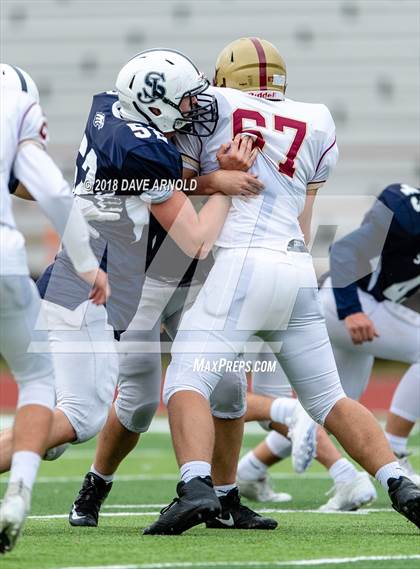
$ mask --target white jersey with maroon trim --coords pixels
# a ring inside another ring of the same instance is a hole
[[[184,167],[205,174],[219,169],[216,154],[222,144],[227,142],[239,133],[249,133],[255,137],[255,142],[261,150],[250,172],[256,175],[266,187],[259,198],[246,200],[236,197],[232,199],[232,205],[223,229],[215,245],[223,247],[262,247],[283,251],[291,239],[304,239],[297,219],[304,207],[307,190],[317,188],[326,181],[338,158],[338,151],[335,139],[335,124],[326,105],[302,103],[291,100],[269,100],[229,88],[211,88],[210,92],[216,96],[219,108],[219,122],[213,136],[201,139],[191,136],[176,136],[176,143],[182,154]]]
[[[16,227],[12,209],[12,201],[9,191],[9,181],[12,174],[14,162],[18,151],[19,145],[27,141],[34,141],[45,147],[47,137],[46,132],[46,120],[38,103],[27,93],[1,88],[0,123],[1,127],[0,134],[0,220],[1,261],[0,274],[28,274],[23,237]]]

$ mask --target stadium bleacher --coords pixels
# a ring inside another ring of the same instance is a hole
[[[328,104],[335,118],[341,155],[339,165],[323,193],[347,196],[376,194],[388,183],[401,181],[418,186],[420,176],[419,159],[419,36],[420,4],[415,0],[377,0],[369,2],[359,0],[257,1],[239,0],[153,0],[108,2],[72,0],[5,1],[2,8],[3,61],[19,65],[33,75],[40,88],[42,105],[49,119],[51,141],[50,150],[70,182],[73,176],[74,161],[93,93],[113,87],[118,70],[127,59],[137,52],[150,47],[165,46],[179,49],[191,56],[208,75],[212,75],[213,62],[222,47],[237,36],[263,36],[278,46],[288,65],[288,96],[294,99]],[[31,270],[36,274],[45,264],[45,252],[39,245],[44,242],[45,220],[36,208],[16,201],[18,222],[29,239]],[[335,206],[325,207],[328,224],[334,223]]]

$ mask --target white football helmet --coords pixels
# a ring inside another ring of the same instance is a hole
[[[169,49],[152,49],[141,52],[134,57],[121,69],[116,82],[116,87],[121,107],[121,116],[126,120],[142,121],[155,125],[161,132],[166,133],[175,131],[200,136],[208,136],[214,132],[218,120],[217,103],[212,95],[202,93],[209,87],[209,82],[189,58],[177,51]],[[181,102],[185,97],[189,98],[189,110],[182,112],[180,108]]]
[[[4,88],[26,92],[30,95],[39,103],[39,94],[38,89],[34,81],[28,73],[22,69],[16,66],[2,63],[0,66],[0,86]]]

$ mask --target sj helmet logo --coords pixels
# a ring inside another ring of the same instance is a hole
[[[141,91],[137,93],[137,97],[139,101],[145,104],[148,104],[156,100],[161,99],[166,95],[166,89],[164,85],[165,81],[165,74],[152,71],[145,76],[145,86]]]

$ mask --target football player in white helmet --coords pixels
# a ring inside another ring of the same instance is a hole
[[[50,354],[28,351],[29,345],[35,340],[48,343],[47,332],[34,332],[40,309],[39,294],[29,275],[23,236],[17,229],[13,214],[9,187],[12,169],[44,211],[60,234],[69,253],[69,258],[78,274],[89,285],[91,300],[96,304],[103,304],[109,296],[108,280],[104,272],[98,268],[98,263],[89,244],[89,234],[87,225],[74,202],[69,188],[60,171],[45,151],[47,140],[46,121],[38,102],[38,91],[32,78],[24,71],[12,65],[0,64],[0,84],[2,103],[0,112],[1,130],[0,158],[2,166],[0,182],[0,292],[1,296],[0,315],[0,351],[5,358],[19,386],[18,408],[12,433],[10,477],[6,493],[0,507],[0,554],[13,549],[29,511],[32,490],[41,458],[46,451],[52,419],[52,409],[54,405],[54,372]]]
[[[1,63],[0,66],[1,85],[11,90],[19,91],[28,93],[39,105],[40,102],[39,93],[37,85],[30,75],[24,70],[14,65]]]
[[[114,331],[106,324],[107,318],[116,332],[123,332],[138,308],[145,267],[143,230],[148,223],[149,209],[186,253],[192,257],[206,255],[222,225],[230,203],[221,196],[213,195],[198,214],[184,194],[165,182],[182,177],[182,161],[176,147],[167,140],[178,130],[211,132],[217,118],[217,108],[214,98],[201,94],[209,83],[187,57],[171,50],[150,50],[130,60],[122,69],[117,80],[117,90],[95,95],[77,161],[76,191],[82,208],[89,216],[99,202],[109,216],[118,212],[117,219],[98,218],[95,213],[89,224],[97,236],[92,241],[96,256],[100,259],[107,245],[107,270],[115,292],[104,310],[88,310],[79,330],[71,330],[72,341],[86,342],[89,336],[113,346]],[[55,323],[52,343],[58,347],[53,357],[57,363],[56,384],[57,403],[48,448],[54,448],[49,458],[58,457],[68,443],[80,443],[96,435],[105,422],[113,398],[117,376],[116,353],[110,349],[110,354],[84,353],[75,361],[73,356],[65,353],[63,344],[68,340],[68,322],[77,318],[85,312],[86,293],[70,269],[64,249],[58,254],[54,265],[41,276],[39,283],[47,316]],[[110,180],[120,183],[125,180],[154,182],[143,186],[144,190],[128,196],[116,190],[107,209],[107,197],[95,191],[95,183]],[[0,469],[5,472],[10,466],[10,432],[1,437]],[[242,174],[255,184],[254,176]],[[88,158],[94,166],[86,168]]]
[[[199,136],[210,136],[216,127],[218,117],[217,102],[213,96],[205,92],[209,86],[209,81],[188,57],[175,50],[165,49],[151,49],[142,52],[134,57],[123,67],[118,76],[116,86],[121,107],[120,112],[125,119],[135,121],[146,119],[146,123],[153,124],[163,133],[181,132]]]

